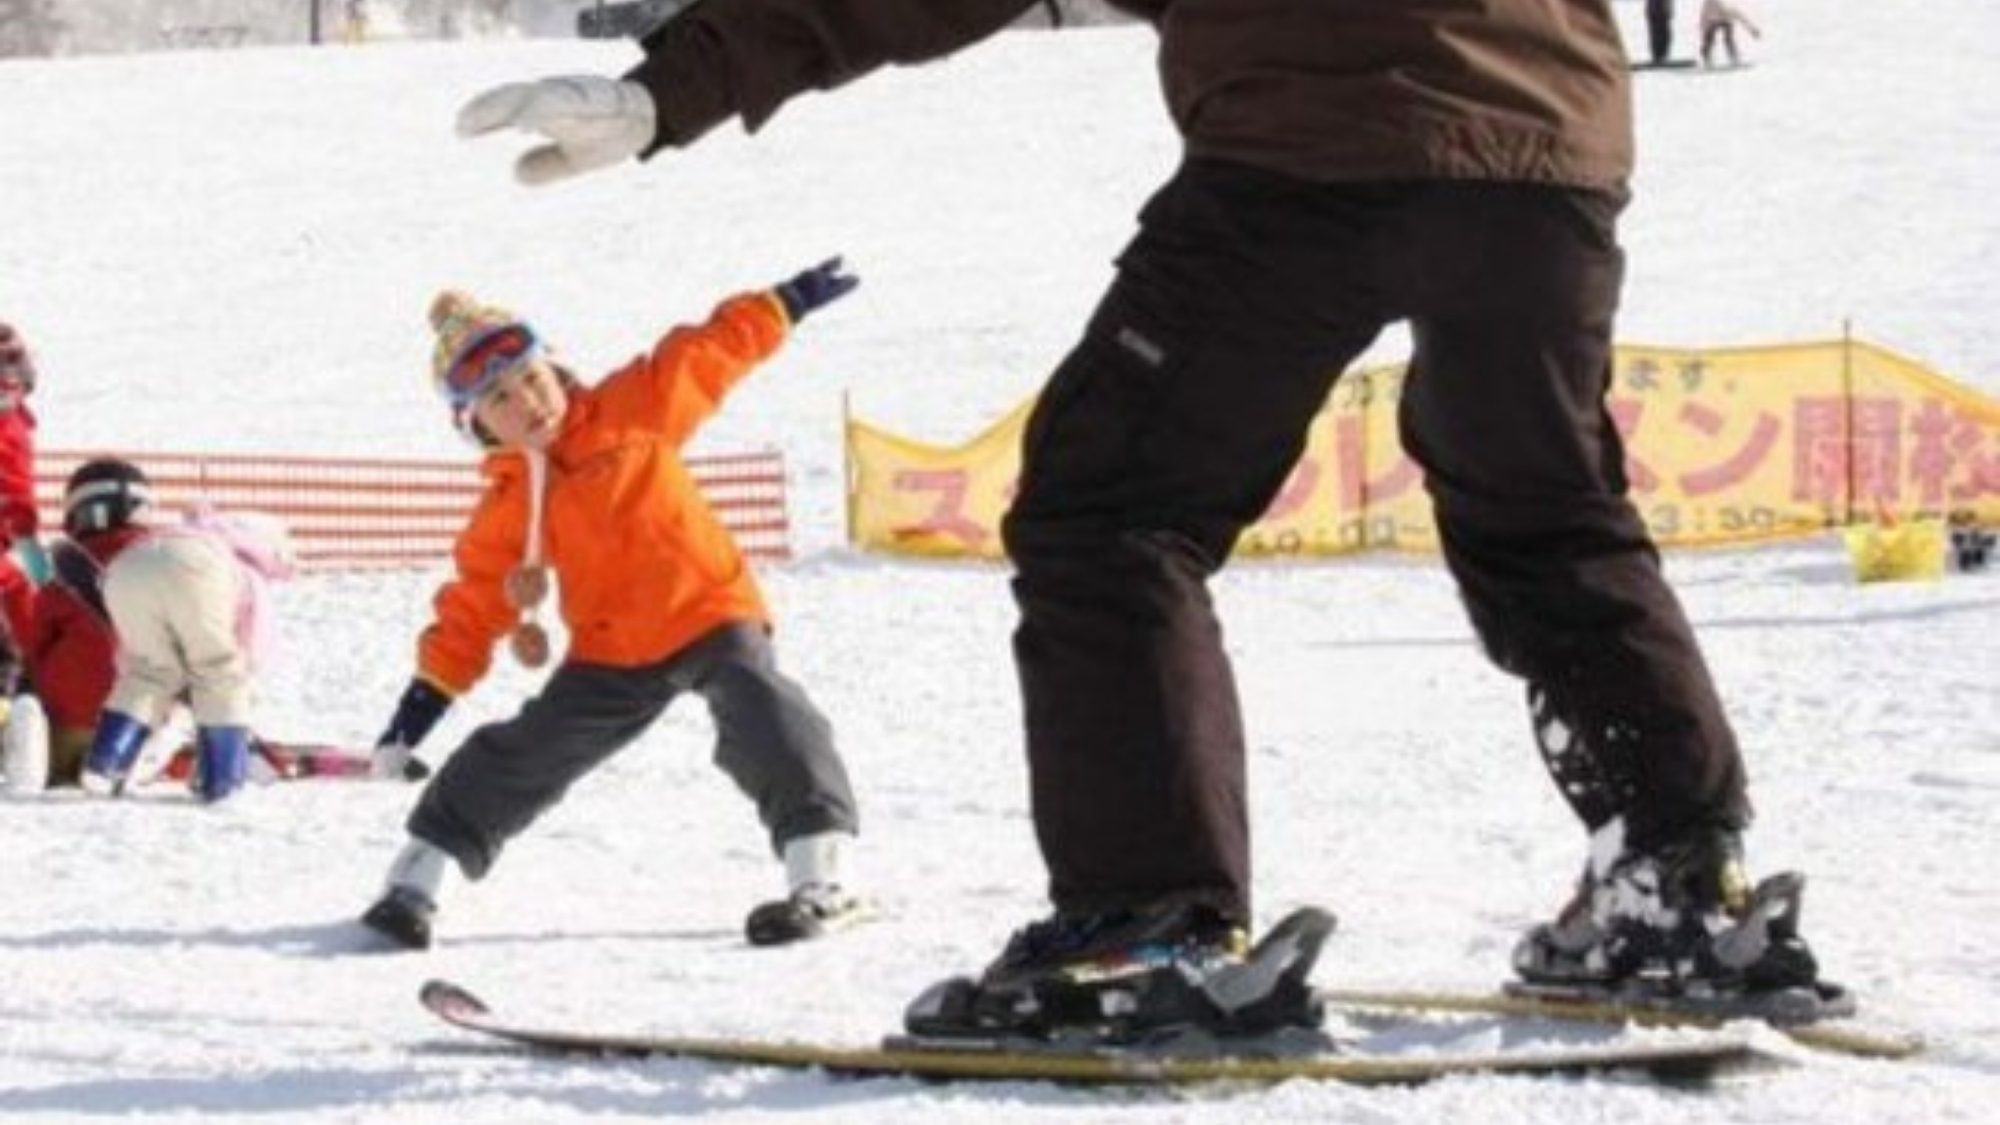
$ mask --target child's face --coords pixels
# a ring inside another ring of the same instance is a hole
[[[535,359],[502,375],[473,406],[473,418],[500,447],[546,450],[556,437],[569,402],[567,390],[557,372],[546,360]]]
[[[0,413],[10,412],[24,402],[28,394],[28,384],[11,370],[0,374]]]

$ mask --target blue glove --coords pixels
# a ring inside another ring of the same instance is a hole
[[[429,768],[412,754],[449,708],[452,697],[423,677],[414,677],[404,691],[389,725],[377,741],[372,771],[376,778],[416,781],[428,776]]]
[[[774,287],[774,292],[782,303],[791,321],[795,324],[817,309],[853,291],[860,284],[857,276],[842,272],[842,258],[834,257]]]

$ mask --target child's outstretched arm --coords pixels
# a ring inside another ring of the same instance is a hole
[[[680,444],[718,408],[725,393],[749,371],[776,351],[793,325],[812,312],[853,291],[860,279],[844,271],[838,256],[794,276],[768,290],[741,294],[723,302],[703,325],[676,327],[661,340],[648,360],[646,382],[658,399],[654,412],[669,439]]]
[[[505,594],[505,576],[520,563],[525,543],[525,516],[520,494],[526,471],[516,474],[503,467],[489,471],[495,475],[462,529],[452,553],[457,574],[438,589],[433,601],[434,617],[417,639],[417,667],[376,745],[372,773],[382,779],[421,780],[429,771],[411,755],[457,697],[470,689],[489,670],[494,646],[515,623],[517,614]]]

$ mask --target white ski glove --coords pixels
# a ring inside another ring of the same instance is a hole
[[[458,113],[456,129],[461,137],[475,137],[508,127],[540,135],[554,142],[528,150],[516,163],[516,178],[525,185],[539,186],[567,179],[635,157],[652,143],[656,129],[656,111],[650,94],[638,83],[595,76],[566,76],[500,86],[474,97]]]

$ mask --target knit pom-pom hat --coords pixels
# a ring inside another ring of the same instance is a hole
[[[435,296],[429,310],[429,320],[437,337],[432,356],[432,385],[451,410],[454,425],[463,432],[473,436],[472,412],[475,405],[504,374],[543,356],[545,349],[538,335],[527,323],[505,308],[481,304],[463,291],[447,290]]]

